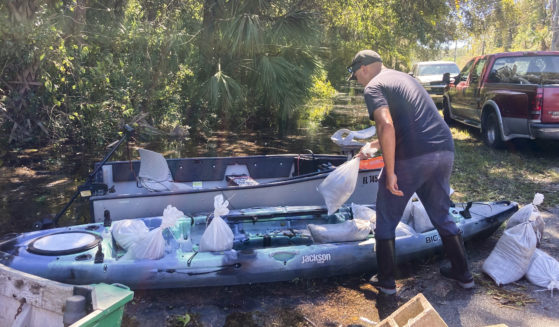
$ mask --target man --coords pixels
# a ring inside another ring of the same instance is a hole
[[[348,69],[351,73],[350,79],[355,79],[365,87],[364,96],[370,118],[376,124],[378,140],[371,143],[371,147],[381,147],[385,165],[380,178],[376,204],[377,220],[375,232],[378,273],[370,279],[370,283],[385,294],[396,294],[396,288],[394,279],[395,257],[395,229],[401,218],[407,202],[415,191],[422,202],[433,224],[440,234],[445,251],[451,263],[451,267],[441,267],[440,271],[443,276],[456,280],[463,288],[471,288],[475,285],[468,267],[461,232],[449,214],[449,181],[454,158],[454,146],[451,133],[425,89],[413,78],[407,74],[386,68],[382,64],[382,58],[373,50],[364,50],[357,53]],[[368,156],[361,151],[359,155],[363,160]]]

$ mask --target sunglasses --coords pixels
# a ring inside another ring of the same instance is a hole
[[[373,60],[375,59],[371,60],[363,62],[364,61],[354,63],[352,67],[351,65],[346,67],[347,71],[350,73],[354,73],[358,71],[361,67],[361,66],[369,64],[376,62],[383,62],[380,60]],[[356,66],[355,69],[353,66]]]

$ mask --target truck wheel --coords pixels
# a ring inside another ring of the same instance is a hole
[[[496,114],[493,112],[485,116],[485,118],[482,123],[482,135],[485,143],[489,146],[496,149],[500,149],[504,147],[504,142],[502,138],[500,128]]]
[[[443,117],[448,126],[451,126],[454,122],[450,115],[450,106],[447,100],[445,99],[443,102]]]

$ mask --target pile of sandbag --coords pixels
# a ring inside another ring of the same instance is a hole
[[[163,235],[163,231],[168,228],[175,225],[178,219],[184,216],[183,212],[172,206],[168,205],[163,213],[161,225],[153,230],[149,229],[141,219],[130,219],[118,221],[112,224],[111,229],[112,236],[118,245],[128,251],[121,259],[150,259],[154,260],[162,258],[165,254],[166,242]]]
[[[487,274],[499,285],[507,284],[518,280],[524,276],[532,283],[550,290],[559,289],[559,262],[553,258],[537,248],[542,238],[545,224],[537,208],[543,201],[543,195],[537,192],[532,203],[525,206],[518,211],[510,218],[505,231],[493,250],[482,266],[482,270]]]

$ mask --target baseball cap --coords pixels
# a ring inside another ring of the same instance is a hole
[[[348,80],[355,80],[356,78],[355,73],[360,67],[364,65],[368,65],[375,62],[382,62],[380,55],[374,51],[370,50],[362,50],[357,53],[353,59],[351,65],[347,67],[348,70],[351,74]]]

